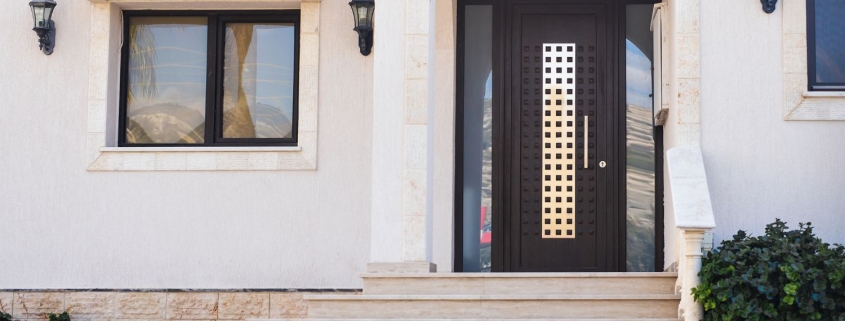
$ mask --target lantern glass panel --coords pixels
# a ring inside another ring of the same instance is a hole
[[[43,27],[44,21],[44,9],[45,9],[43,5],[35,5],[37,6],[32,6],[34,25],[35,28],[38,28]]]
[[[43,10],[44,10],[43,15],[42,26],[45,27],[49,28],[50,26],[51,17],[53,12],[54,7],[51,5],[46,5]]]

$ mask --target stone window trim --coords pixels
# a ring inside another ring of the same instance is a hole
[[[784,121],[845,120],[845,92],[819,91],[808,91],[808,70],[807,15],[807,0],[784,0],[782,6],[783,24],[782,29],[783,41],[782,45],[783,77]]]
[[[313,171],[317,169],[318,100],[320,0],[215,0],[211,1],[157,0],[88,0],[91,4],[89,66],[86,149],[86,166],[88,171]],[[122,41],[122,10],[148,10],[200,9],[204,10],[241,9],[297,9],[301,10],[300,23],[300,48],[298,146],[292,147],[156,147],[117,147],[118,123],[120,52]]]

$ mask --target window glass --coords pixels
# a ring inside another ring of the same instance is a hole
[[[845,1],[841,0],[815,0],[815,66],[816,83],[821,84],[837,84],[841,85],[845,84]]]
[[[492,5],[467,5],[465,9],[464,77],[463,122],[463,245],[462,266],[464,272],[491,271],[491,258],[492,220],[494,212],[492,205],[492,131],[493,117],[492,113],[493,99],[492,54],[493,9]]]
[[[653,36],[650,30],[650,23],[653,5],[626,5],[626,87],[627,171],[627,201],[627,272],[650,272],[655,270],[655,150],[653,118],[653,94],[652,69],[654,55]]]
[[[228,23],[226,27],[224,61],[223,104],[223,123],[222,132],[224,138],[292,138],[294,76],[294,35],[295,29],[293,23]]]
[[[129,56],[125,142],[132,144],[204,144],[206,104],[207,38],[207,17],[132,17],[129,24]]]

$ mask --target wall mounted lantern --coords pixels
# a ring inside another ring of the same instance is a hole
[[[763,6],[763,9],[765,13],[770,14],[774,12],[776,8],[777,0],[760,0]]]
[[[39,47],[45,55],[49,55],[53,52],[55,33],[55,26],[51,18],[54,9],[57,4],[54,0],[34,0],[29,3],[33,14],[34,26],[33,30],[36,32],[39,38]]]
[[[354,30],[359,34],[359,47],[362,55],[367,56],[371,53],[371,49],[373,45],[373,22],[374,0],[352,0],[349,4],[353,12],[355,25]]]

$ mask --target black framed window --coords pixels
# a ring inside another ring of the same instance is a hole
[[[845,0],[807,0],[808,30],[808,60],[809,89],[817,91],[845,91]]]
[[[299,33],[299,11],[205,11],[125,11],[124,16],[124,45],[122,49],[119,146],[293,146],[297,144]]]

